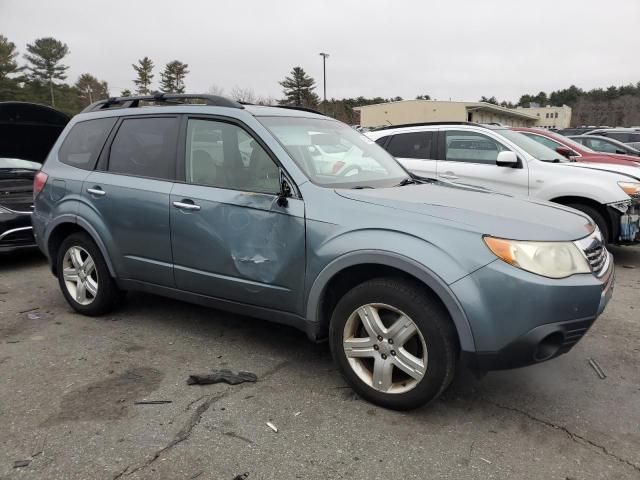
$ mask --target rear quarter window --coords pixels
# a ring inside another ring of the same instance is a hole
[[[64,140],[58,152],[58,160],[63,163],[79,168],[87,170],[93,170],[98,157],[103,146],[108,136],[116,121],[116,118],[100,118],[102,119],[87,120],[74,125]]]
[[[177,117],[142,117],[124,119],[117,132],[110,148],[108,171],[128,175],[160,179],[175,179],[175,162],[179,121]]]

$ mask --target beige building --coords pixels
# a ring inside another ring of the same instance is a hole
[[[423,100],[402,100],[404,101],[391,102],[357,107],[353,109],[360,112],[360,125],[364,127],[373,127],[387,125],[393,125],[410,123],[448,121],[466,121],[480,123],[498,123],[510,126],[535,126],[539,118],[527,112],[511,109],[488,103],[478,102],[443,101]]]
[[[540,107],[536,106],[526,107],[517,107],[517,110],[537,117],[538,121],[535,125],[544,128],[555,128],[560,129],[570,127],[572,110],[570,106],[564,105],[561,107],[552,106]]]

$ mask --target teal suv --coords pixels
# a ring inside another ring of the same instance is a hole
[[[215,95],[160,95],[110,99],[93,104],[67,125],[35,179],[33,225],[36,242],[48,258],[66,301],[81,314],[100,315],[119,305],[124,291],[140,290],[290,325],[303,330],[313,342],[328,339],[336,363],[357,393],[376,404],[397,409],[410,409],[434,399],[448,386],[459,364],[482,370],[514,368],[548,360],[570,350],[603,311],[612,292],[614,265],[597,228],[585,214],[560,205],[534,201],[413,176],[373,141],[338,121],[300,108],[243,105]]]

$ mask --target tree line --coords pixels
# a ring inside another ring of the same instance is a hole
[[[79,76],[74,84],[65,83],[69,66],[64,64],[64,59],[69,55],[69,47],[64,43],[52,37],[39,38],[32,43],[27,44],[22,63],[16,45],[3,35],[0,35],[0,101],[12,100],[47,104],[72,116],[93,102],[110,96],[109,86],[106,81],[100,80],[90,73],[84,73]],[[185,77],[189,73],[188,64],[175,60],[166,64],[160,75],[159,92],[185,93]],[[136,94],[147,95],[153,91],[154,63],[147,56],[132,65],[136,76],[133,80]],[[131,90],[125,89],[119,93],[124,97],[132,94]]]
[[[66,83],[68,66],[63,63],[70,51],[65,43],[50,37],[40,38],[27,45],[23,55],[24,63],[20,62],[16,45],[0,34],[0,101],[14,100],[48,104],[72,116],[94,101],[107,98],[111,95],[108,84],[90,73],[82,73],[73,85]],[[637,107],[640,97],[640,81],[635,85],[584,90],[574,85],[548,93],[542,91],[537,94],[523,94],[516,104],[506,100],[500,101],[494,96],[481,96],[480,101],[512,108],[519,106],[527,107],[532,103],[556,106],[568,105],[574,108],[575,116],[581,124],[640,124],[640,112]],[[359,117],[354,107],[404,100],[399,96],[387,98],[379,97],[331,98],[324,103],[316,93],[316,81],[297,65],[279,84],[282,88],[283,98],[279,99],[257,95],[252,89],[236,86],[229,93],[230,97],[241,102],[268,105],[296,105],[319,110],[330,116],[351,124],[358,123]],[[155,92],[182,93],[186,91],[185,79],[189,73],[189,65],[178,60],[174,60],[166,64],[157,77],[153,60],[145,56],[132,65],[133,71],[132,88],[119,91],[119,96],[148,95]],[[224,95],[224,90],[212,84],[209,94]],[[414,98],[420,100],[431,100],[431,95],[421,94]]]

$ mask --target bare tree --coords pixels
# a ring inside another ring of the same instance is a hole
[[[230,95],[235,101],[253,104],[256,100],[256,96],[254,91],[250,88],[243,88],[236,86],[230,91]]]
[[[258,105],[266,105],[264,106],[276,105],[278,104],[278,100],[276,98],[268,96],[258,96],[255,103]]]
[[[208,92],[208,94],[212,95],[223,96],[224,94],[224,89],[215,84],[213,84],[209,87]]]

